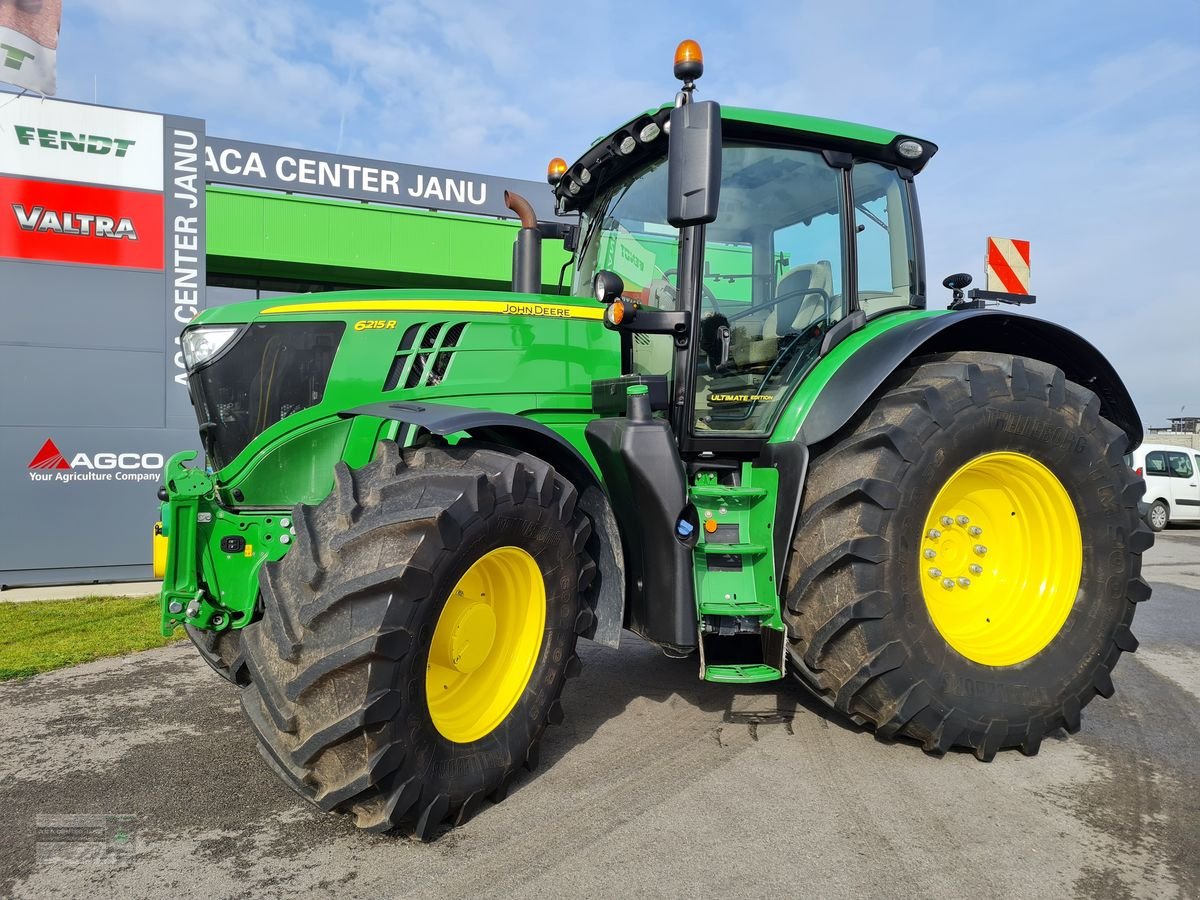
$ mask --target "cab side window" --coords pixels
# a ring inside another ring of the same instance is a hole
[[[858,300],[860,308],[869,316],[892,309],[919,306],[915,246],[906,184],[896,171],[877,164],[860,162],[854,166],[853,181],[858,267]]]
[[[1186,453],[1178,452],[1170,452],[1166,454],[1169,473],[1172,477],[1181,478],[1191,478],[1194,472],[1192,464],[1189,457]]]
[[[1167,464],[1165,454],[1160,451],[1155,451],[1148,454],[1146,458],[1146,475],[1168,475]]]

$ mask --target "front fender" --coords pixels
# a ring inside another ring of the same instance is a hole
[[[595,622],[582,636],[615,649],[619,644],[625,606],[625,569],[621,541],[612,507],[602,482],[584,456],[565,438],[545,425],[522,416],[485,409],[415,401],[373,403],[339,413],[344,417],[367,416],[403,422],[443,436],[466,432],[474,438],[537,456],[552,465],[574,484],[579,493],[578,506],[591,518],[596,545],[592,548],[597,563],[598,587]]]
[[[810,447],[839,431],[893,373],[912,358],[927,354],[971,350],[1004,353],[1032,358],[1061,368],[1068,379],[1094,391],[1101,401],[1101,413],[1127,434],[1129,451],[1140,444],[1143,434],[1141,420],[1125,385],[1108,360],[1089,342],[1064,326],[1018,314],[995,310],[970,310],[955,312],[932,312],[894,313],[875,322],[883,330],[868,328],[837,345],[814,369],[788,404],[771,441],[799,440]],[[888,319],[892,315],[903,318],[892,326]]]

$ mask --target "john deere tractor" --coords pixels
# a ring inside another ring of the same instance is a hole
[[[936,754],[963,747],[985,761],[1007,747],[1034,755],[1047,732],[1078,730],[1083,706],[1114,691],[1111,673],[1122,652],[1136,649],[1129,622],[1151,590],[1140,576],[1141,555],[1153,542],[1136,509],[1144,485],[1122,459],[1142,438],[1139,416],[1115,369],[1079,335],[995,303],[1008,295],[961,296],[967,277],[951,276],[952,309],[930,309],[914,180],[935,154],[935,144],[908,134],[806,116],[725,107],[695,98],[700,48],[685,41],[676,56],[676,100],[633,118],[549,174],[563,223],[539,223],[521,197],[509,197],[523,221],[514,249],[513,292],[361,291],[233,304],[204,311],[181,335],[206,461],[187,451],[169,460],[162,489],[163,631],[184,626],[209,664],[241,688],[241,705],[269,766],[302,796],[371,830],[402,829],[427,839],[504,796],[520,768],[535,768],[544,729],[563,719],[562,687],[580,669],[579,638],[615,648],[625,629],[674,657],[694,657],[701,680],[734,686],[792,677],[843,716]],[[574,262],[570,288],[541,295],[540,241],[564,240]]]

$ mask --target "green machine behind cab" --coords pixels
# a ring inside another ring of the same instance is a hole
[[[1150,596],[1139,567],[1152,538],[1136,511],[1143,484],[1122,459],[1141,439],[1140,419],[1117,373],[1089,343],[1062,327],[995,307],[1012,296],[961,292],[969,277],[951,276],[951,309],[930,310],[914,181],[937,149],[928,141],[886,130],[803,116],[728,108],[694,99],[700,48],[684,41],[674,71],[684,84],[674,103],[637,116],[594,144],[572,166],[555,159],[549,173],[560,211],[578,224],[538,223],[521,197],[508,198],[524,223],[514,248],[514,292],[361,291],[229,305],[203,312],[181,336],[206,459],[184,452],[169,460],[160,494],[163,632],[183,625],[210,666],[241,689],[242,707],[269,765],[303,796],[370,829],[403,828],[427,839],[503,797],[520,767],[534,769],[544,727],[562,720],[562,684],[579,670],[578,637],[616,648],[624,628],[675,656],[695,655],[701,679],[734,684],[793,677],[830,706],[886,738],[905,737],[938,754],[962,746],[985,761],[1009,746],[1033,755],[1047,732],[1079,729],[1082,706],[1114,691],[1110,674],[1121,652],[1137,647],[1129,628],[1135,604]],[[562,239],[575,260],[570,292],[539,296],[541,239]]]

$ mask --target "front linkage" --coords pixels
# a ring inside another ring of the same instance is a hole
[[[178,625],[216,633],[243,626],[253,615],[258,595],[258,570],[264,562],[282,558],[296,534],[289,514],[277,512],[232,512],[218,503],[214,479],[203,469],[186,465],[199,455],[194,451],[186,451],[173,455],[166,464],[161,512],[161,535],[168,540],[161,604],[161,633],[168,637]]]

